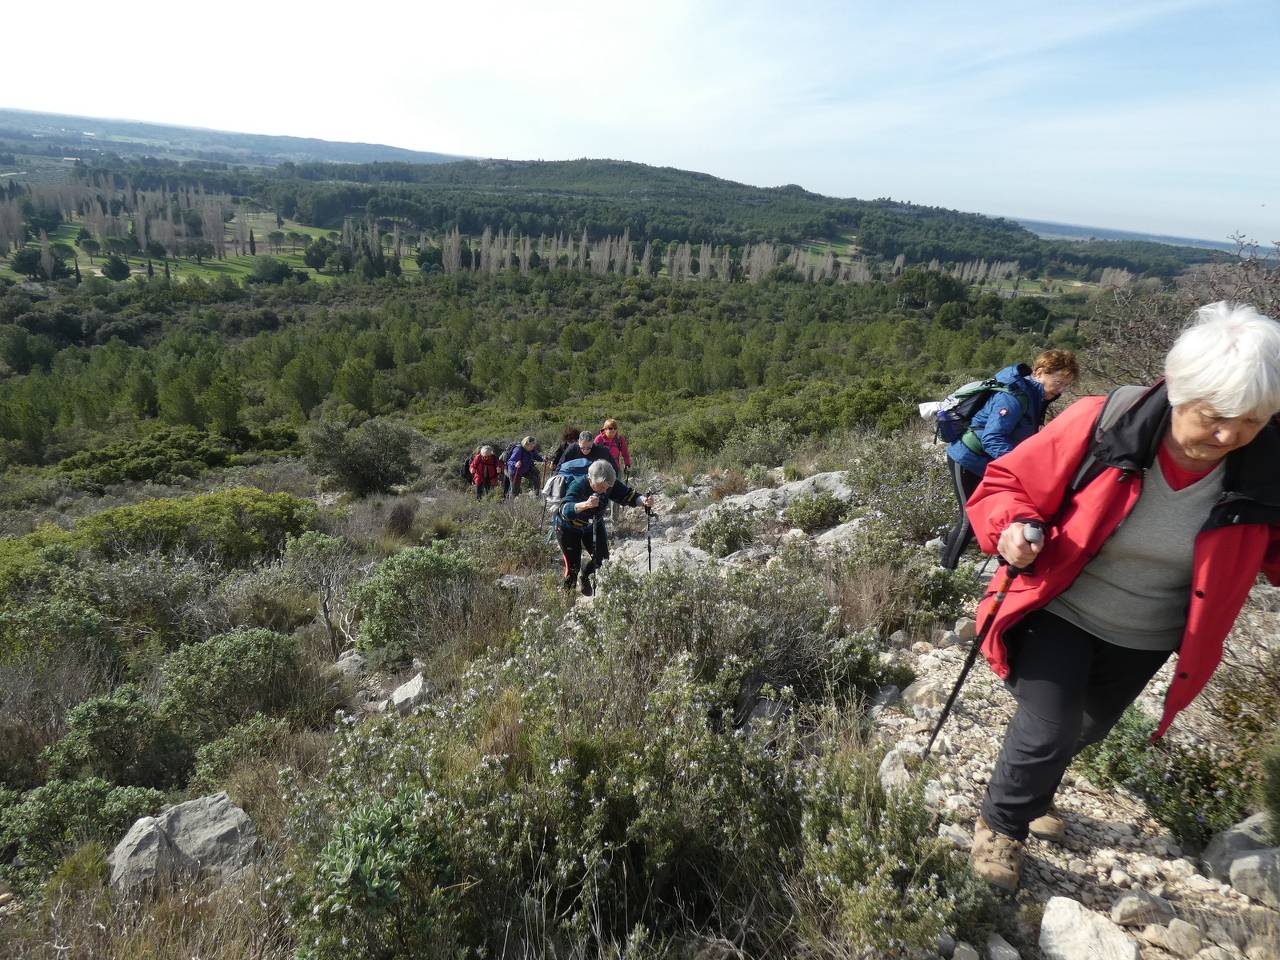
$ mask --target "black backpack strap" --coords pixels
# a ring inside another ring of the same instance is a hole
[[[1087,452],[1068,489],[1069,493],[1074,493],[1088,484],[1106,469],[1106,465],[1098,456],[1098,444],[1102,436],[1108,430],[1145,395],[1150,387],[1126,385],[1114,389],[1108,396],[1100,413],[1094,424]]]

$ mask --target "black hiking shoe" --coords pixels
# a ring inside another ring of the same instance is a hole
[[[589,597],[593,596],[594,592],[591,581],[590,576],[584,573],[580,577],[581,591],[582,595]]]

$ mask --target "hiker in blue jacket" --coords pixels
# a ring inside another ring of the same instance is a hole
[[[589,597],[593,593],[590,578],[604,558],[599,556],[595,522],[602,516],[610,501],[633,507],[642,506],[647,510],[652,509],[652,497],[642,495],[619,480],[615,469],[609,460],[601,459],[589,464],[586,475],[575,478],[566,488],[564,500],[555,516],[555,529],[557,541],[561,548],[564,567],[562,586],[570,591],[580,578],[581,592]],[[584,546],[590,556],[585,566],[580,562]]]
[[[510,482],[510,496],[514,497],[520,494],[523,480],[538,486],[538,465],[544,462],[544,458],[538,449],[538,442],[534,436],[525,436],[519,445],[513,446],[506,464],[506,472]]]
[[[947,447],[948,463],[961,516],[943,541],[940,564],[947,569],[954,569],[973,536],[965,507],[990,462],[1008,452],[1039,430],[1049,403],[1058,397],[1079,375],[1075,353],[1067,350],[1047,350],[1040,354],[1029,369],[1025,364],[1010,365],[997,372],[993,378],[1004,387],[993,393],[981,409],[972,417],[968,431]]]

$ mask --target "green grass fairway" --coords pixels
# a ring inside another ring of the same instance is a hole
[[[246,214],[246,219],[253,232],[258,256],[271,256],[308,275],[309,279],[328,283],[336,278],[330,273],[318,273],[304,264],[301,245],[296,246],[286,240],[277,253],[266,238],[273,231],[300,233],[310,238],[329,236],[329,229],[304,225],[291,220],[285,220],[284,225],[277,228],[275,213],[268,211]],[[256,257],[247,255],[229,256],[223,259],[207,258],[201,264],[187,257],[169,260],[171,277],[178,281],[197,277],[209,281],[225,276],[238,281],[252,275]],[[63,242],[76,250],[83,276],[100,275],[100,266],[105,254],[96,255],[91,264],[87,254],[76,246],[76,239],[82,223],[74,221],[61,224],[49,238],[51,242]],[[132,270],[132,276],[145,276],[147,257],[131,256],[126,259]],[[418,274],[418,263],[407,254],[401,258],[402,272],[407,275]],[[15,280],[26,279],[9,268],[8,260],[0,260],[0,276]],[[229,247],[236,227],[235,218],[227,226],[226,235]],[[153,268],[158,275],[163,275],[163,261],[153,261]]]

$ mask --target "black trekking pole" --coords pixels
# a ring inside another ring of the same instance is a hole
[[[648,573],[652,574],[652,538],[651,534],[653,511],[651,507],[646,506],[645,509],[647,520],[646,530],[647,542]]]
[[[1026,569],[1006,565],[1002,575],[998,569],[996,576],[1000,577],[990,612],[981,630],[977,633],[957,680],[945,704],[921,757],[922,765],[928,758],[933,746],[949,715],[964,683],[975,662],[984,641],[1015,578]],[[1028,522],[1023,537],[1030,543],[1040,543],[1044,535],[1040,524]]]

